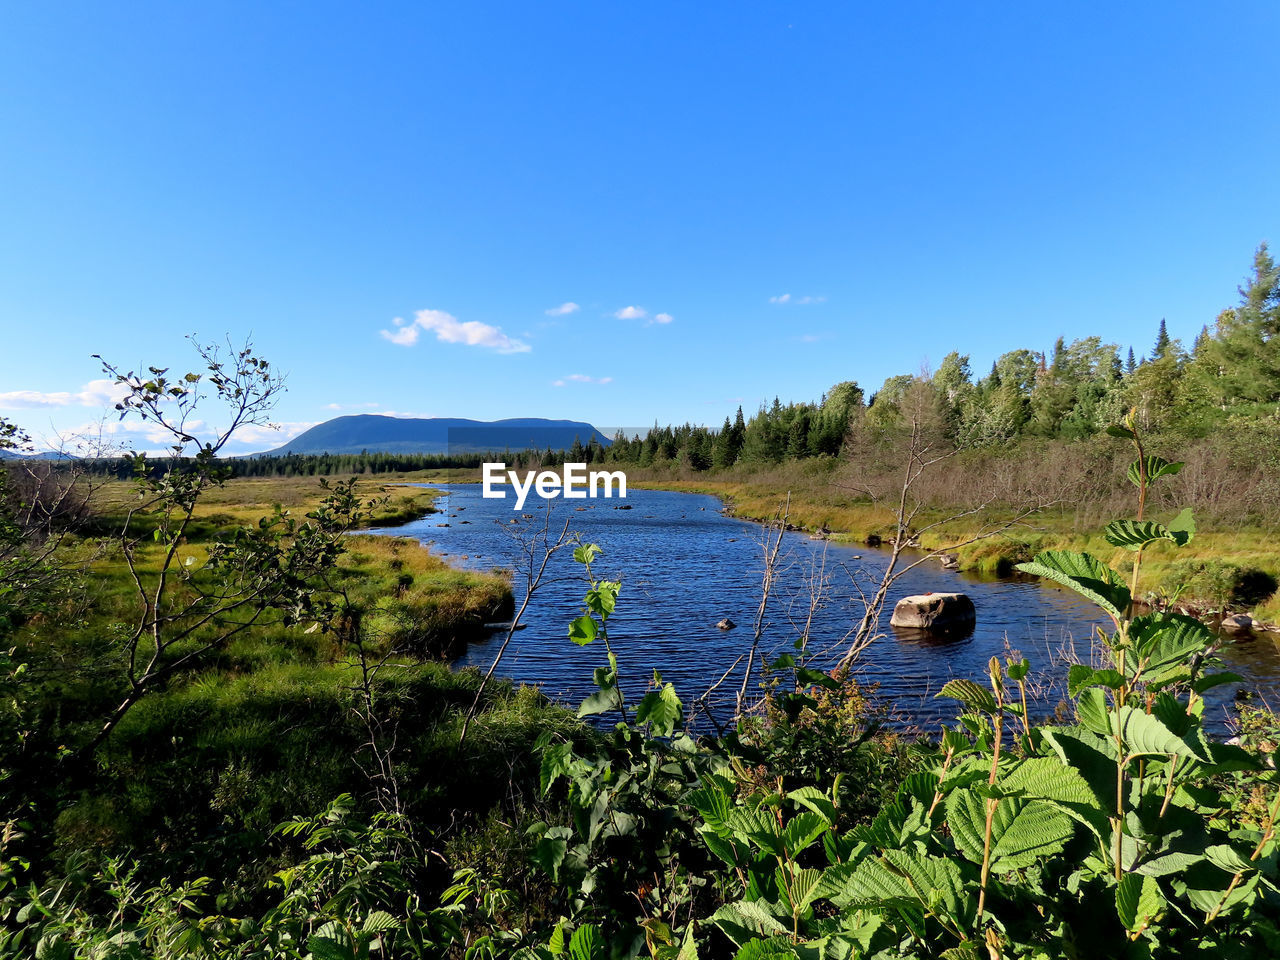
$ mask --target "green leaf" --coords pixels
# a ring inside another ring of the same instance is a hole
[[[682,721],[683,715],[682,703],[670,683],[664,685],[658,690],[648,692],[641,700],[636,710],[635,723],[640,724],[650,723],[653,735],[668,738]]]
[[[392,915],[384,911],[374,911],[369,914],[364,923],[363,928],[364,933],[376,934],[396,926],[397,922]]]
[[[559,956],[564,954],[567,949],[567,942],[566,931],[564,921],[556,925],[548,941],[547,947],[549,952],[554,956]]]
[[[1090,554],[1051,550],[1041,552],[1029,563],[1019,564],[1018,569],[1025,573],[1046,578],[1065,586],[1095,603],[1118,621],[1123,618],[1130,604],[1130,593],[1122,578],[1108,566]]]
[[[1136,551],[1156,542],[1164,540],[1174,542],[1175,538],[1168,528],[1154,521],[1143,521],[1124,519],[1111,522],[1104,529],[1104,538],[1113,545]]]
[[[568,774],[573,757],[573,745],[569,742],[561,742],[546,747],[543,751],[540,768],[540,784],[541,792],[545,795],[551,786],[559,777]]]
[[[1082,689],[1095,685],[1099,685],[1112,689],[1117,689],[1123,685],[1125,678],[1115,670],[1109,669],[1098,670],[1084,664],[1074,664],[1069,668],[1068,677],[1068,695],[1074,697],[1078,696]]]
[[[1094,733],[1107,734],[1112,732],[1109,709],[1107,705],[1106,697],[1102,690],[1096,687],[1088,687],[1079,694],[1076,706],[1077,717],[1081,724]]]
[[[809,907],[820,891],[818,884],[823,874],[821,869],[803,868],[795,871],[793,875],[780,865],[777,872],[779,883],[779,889],[783,891],[792,909],[802,911]],[[790,884],[781,882],[785,878]]]
[[[1156,877],[1184,873],[1194,866],[1204,861],[1205,857],[1199,854],[1176,851],[1173,851],[1154,857],[1138,866],[1134,872],[1146,876]]]
[[[616,581],[599,581],[593,585],[586,595],[586,603],[589,609],[603,619],[607,619],[615,610],[618,595],[621,588],[621,583]]]
[[[573,559],[577,562],[584,564],[590,564],[603,552],[599,545],[592,543],[582,545],[575,548],[573,552]]]
[[[783,936],[778,936],[763,940],[753,940],[743,945],[734,956],[734,960],[796,960],[799,956],[789,937]]]
[[[805,811],[792,818],[783,830],[782,838],[786,848],[793,858],[806,849],[830,828],[827,822],[818,812]]]
[[[314,960],[354,960],[355,955],[349,945],[330,938],[317,933],[309,938],[306,945],[308,950]]]
[[[1148,485],[1164,476],[1177,474],[1185,464],[1181,462],[1170,462],[1158,456],[1149,455],[1144,458]],[[1137,486],[1141,486],[1141,469],[1144,461],[1135,460],[1129,467],[1127,475],[1130,482]],[[1132,433],[1127,434],[1132,437]]]
[[[959,678],[947,682],[934,698],[951,698],[959,701],[965,706],[967,710],[991,713],[996,710],[996,703],[992,692],[971,680]]]
[[[702,829],[699,834],[705,844],[712,853],[733,867],[744,867],[751,863],[754,858],[750,847],[744,842],[729,837],[727,830],[724,836],[718,835],[709,829]]]
[[[589,716],[597,715],[622,708],[622,701],[616,687],[607,687],[599,690],[582,701],[576,714],[579,719]]]
[[[1170,532],[1179,546],[1186,545],[1194,536],[1196,528],[1192,508],[1185,508],[1167,525]]]
[[[1128,633],[1133,655],[1126,658],[1126,672],[1132,680],[1141,670],[1149,682],[1160,682],[1170,668],[1182,667],[1193,655],[1209,648],[1218,639],[1200,620],[1180,614],[1160,613],[1136,616],[1130,624]]]
[[[914,905],[918,903],[907,880],[897,872],[889,869],[880,859],[872,858],[851,866],[828,868],[822,886],[823,894],[837,906],[844,909],[875,908],[893,905]]]
[[[1122,924],[1130,931],[1135,932],[1145,929],[1164,909],[1165,903],[1156,880],[1150,876],[1129,873],[1124,875],[1117,885],[1115,894],[1117,914]]]
[[[1005,873],[1031,866],[1038,860],[1060,852],[1074,833],[1073,821],[1065,814],[1045,801],[1004,798],[997,802],[991,825],[991,869],[997,873]],[[947,798],[947,821],[957,846],[972,862],[981,864],[984,850],[987,801],[972,790],[958,790]]]
[[[1119,733],[1127,756],[1150,755],[1174,755],[1212,763],[1212,756],[1207,746],[1200,738],[1180,737],[1172,731],[1158,718],[1140,709],[1123,704],[1117,712],[1110,713],[1112,733]]]
[[[558,872],[567,852],[568,844],[568,838],[572,835],[568,827],[553,827],[547,831],[535,846],[530,858],[534,863],[542,868],[554,880],[558,880]]]
[[[914,897],[920,905],[931,911],[946,915],[966,925],[965,918],[976,909],[976,900],[968,896],[958,862],[951,858],[928,857],[906,850],[885,850],[882,856],[893,868],[908,880]]]
[[[1037,757],[1022,760],[998,781],[1006,794],[1024,799],[1040,799],[1049,801],[1100,835],[1108,829],[1107,812],[1102,805],[1096,792],[1078,770],[1052,757]],[[1111,763],[1109,771],[1114,785],[1115,766]]]
[[[787,794],[788,798],[808,808],[823,817],[830,826],[836,822],[837,813],[835,805],[827,795],[813,786],[804,786]]]
[[[784,934],[788,932],[786,927],[762,905],[755,901],[744,900],[723,905],[711,916],[711,922],[717,926],[736,943],[744,944],[753,936]]]
[[[694,790],[686,796],[685,801],[696,809],[706,823],[719,835],[727,835],[727,820],[732,807],[731,801],[726,791],[712,781],[700,788]]]
[[[617,687],[617,673],[615,665],[614,669],[596,668],[594,672],[594,681],[598,688],[597,692],[586,698],[581,704],[577,714],[579,718],[604,713],[614,709],[622,709],[622,699]],[[611,654],[610,661],[612,666],[617,663]]]
[[[699,960],[699,955],[696,941],[694,933],[694,924],[691,922],[686,929],[686,933],[675,960]]]
[[[1226,844],[1209,845],[1205,850],[1205,856],[1210,862],[1231,874],[1242,873],[1247,873],[1257,869],[1258,864],[1250,860],[1247,855]]]
[[[575,930],[569,944],[569,954],[572,960],[605,960],[605,943],[599,928],[593,924],[585,924]]]
[[[599,634],[599,626],[596,620],[590,615],[584,615],[577,618],[570,623],[568,634],[569,639],[579,646],[584,646],[593,642]]]
[[[1220,685],[1243,682],[1243,677],[1237,674],[1229,672],[1220,672],[1202,676],[1195,681],[1193,688],[1197,694],[1202,694],[1208,690]]]
[[[764,850],[775,856],[783,855],[783,842],[779,834],[777,824],[773,817],[764,811],[745,807],[737,807],[732,810],[727,820],[727,825],[735,835],[748,839]]]
[[[795,675],[797,682],[804,686],[818,686],[828,689],[838,689],[840,685],[838,681],[824,671],[804,667],[796,669]]]

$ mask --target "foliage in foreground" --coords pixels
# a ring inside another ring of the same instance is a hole
[[[1198,621],[1170,612],[1137,613],[1132,596],[1145,550],[1186,545],[1195,534],[1189,511],[1164,524],[1144,516],[1150,487],[1181,466],[1147,454],[1131,421],[1117,430],[1139,450],[1129,476],[1138,490],[1138,515],[1107,525],[1107,543],[1133,552],[1127,578],[1090,555],[1046,550],[1023,568],[1089,598],[1113,621],[1101,666],[1074,665],[1067,676],[1076,722],[1060,726],[1031,724],[1027,703],[1028,662],[991,660],[986,684],[954,679],[940,693],[961,703],[959,722],[910,764],[894,762],[857,709],[843,715],[846,685],[790,656],[774,666],[792,672],[792,687],[776,696],[770,724],[699,742],[686,733],[686,705],[657,674],[634,702],[623,691],[637,687],[609,648],[609,627],[622,584],[593,579],[594,545],[578,546],[590,585],[568,638],[605,647],[606,661],[578,715],[618,719],[605,737],[580,740],[550,733],[540,739],[541,790],[551,802],[547,819],[526,826],[532,861],[546,877],[538,903],[461,862],[443,892],[428,880],[431,845],[412,820],[387,813],[361,818],[349,797],[280,829],[305,839],[305,857],[273,876],[261,907],[241,914],[228,908],[212,879],[144,884],[126,861],[29,884],[27,866],[7,856],[0,906],[6,932],[0,956],[381,958],[398,957],[740,958],[986,958],[1272,956],[1280,950],[1280,785],[1274,765],[1275,724],[1251,719],[1238,745],[1213,742],[1203,730],[1204,692],[1228,677],[1210,672],[1219,638]],[[845,730],[854,750],[806,752],[842,715],[856,718]],[[849,776],[874,797],[869,817],[850,812]]]

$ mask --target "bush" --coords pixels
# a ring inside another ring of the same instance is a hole
[[[1264,602],[1272,596],[1280,585],[1274,575],[1256,568],[1237,568],[1234,572],[1231,584],[1231,598],[1233,602],[1245,607],[1253,607]]]

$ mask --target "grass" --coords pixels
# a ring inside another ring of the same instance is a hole
[[[358,669],[350,662],[269,665],[245,674],[211,669],[168,693],[144,700],[127,718],[100,757],[101,772],[93,787],[60,810],[54,832],[62,859],[79,852],[120,853],[129,849],[165,863],[170,875],[209,873],[233,879],[240,889],[254,889],[298,852],[271,829],[291,816],[314,813],[339,794],[370,795],[368,734],[357,710]],[[384,669],[377,682],[376,714],[387,729],[397,731],[391,753],[397,767],[403,806],[425,830],[450,835],[481,822],[493,812],[538,803],[538,769],[532,743],[549,728],[580,738],[583,734],[568,712],[552,706],[533,689],[500,682],[489,685],[464,749],[457,746],[463,711],[471,704],[480,680],[476,671],[453,672],[444,664],[401,662]]]
[[[288,626],[270,613],[138,703],[99,753],[95,770],[74,796],[57,799],[53,833],[62,856],[135,850],[192,870],[269,871],[290,854],[268,831],[284,818],[312,813],[341,792],[369,795],[367,729],[358,714],[356,654],[327,631]],[[453,830],[503,804],[530,802],[537,792],[532,743],[542,729],[572,724],[572,716],[549,704],[536,690],[496,682],[487,690],[463,753],[456,746],[464,708],[471,705],[480,681],[474,671],[454,672],[433,658],[454,657],[491,622],[512,617],[510,579],[503,573],[456,570],[413,539],[354,533],[330,578],[360,613],[365,650],[374,661],[386,657],[375,682],[377,710],[402,775],[406,802],[424,822]],[[34,729],[46,752],[87,737],[125,694],[122,640],[140,610],[136,588],[118,545],[97,558],[63,608],[31,618],[16,639],[40,689]],[[197,575],[211,538],[235,526],[253,524],[276,505],[295,513],[311,510],[324,495],[316,478],[238,478],[210,491],[201,502],[184,551]],[[384,498],[366,523],[381,527],[427,513],[438,491],[359,478],[360,493]],[[118,531],[136,492],[132,484],[111,482],[99,490],[98,527]],[[137,553],[145,582],[156,574],[161,550],[144,540]]]
[[[367,609],[364,626],[378,650],[395,649],[419,657],[455,657],[461,654],[467,642],[482,635],[485,623],[508,620],[515,614],[509,579],[500,570],[488,573],[461,570],[450,566],[413,539],[365,535],[352,538],[341,568],[348,581],[358,584],[358,593]]]
[[[317,477],[233,478],[221,486],[210,487],[202,496],[195,516],[200,522],[198,533],[206,536],[219,528],[254,523],[277,503],[286,511],[304,513],[318,506],[325,494]],[[410,521],[434,511],[433,502],[441,493],[430,488],[405,485],[405,481],[422,482],[435,474],[409,475],[398,474],[377,477],[356,476],[356,492],[364,499],[377,501],[363,525],[370,527],[389,526]],[[128,510],[139,503],[137,488],[132,481],[107,480],[95,489],[94,498],[98,530],[118,529]],[[328,479],[331,484],[353,477],[335,476]]]
[[[733,516],[759,521],[775,518],[785,505],[789,522],[804,530],[830,529],[833,540],[863,543],[876,536],[887,538],[895,532],[894,505],[861,499],[839,486],[837,462],[816,460],[773,467],[737,467],[727,471],[694,475],[658,468],[628,470],[630,487],[712,494],[722,499]],[[1108,544],[1099,531],[1099,519],[1075,503],[1050,508],[1000,533],[956,550],[962,570],[1003,574],[1043,549],[1087,551],[1122,571],[1132,564],[1132,553]],[[1242,528],[1215,516],[1212,511],[1199,511],[1198,530],[1192,544],[1180,549],[1154,547],[1145,552],[1139,590],[1144,594],[1167,588],[1181,565],[1191,561],[1212,561],[1280,576],[1280,531],[1259,527]],[[920,538],[922,549],[945,549],[1012,518],[1012,510],[996,507],[979,518],[954,521],[924,533]],[[1280,594],[1254,607],[1254,616],[1269,623],[1280,619]],[[919,528],[947,517],[949,510],[935,508],[922,511],[915,524]]]

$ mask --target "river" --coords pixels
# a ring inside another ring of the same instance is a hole
[[[604,550],[595,567],[596,577],[622,580],[623,587],[608,636],[620,663],[623,690],[634,703],[658,669],[687,702],[707,691],[751,645],[764,565],[762,526],[727,516],[714,496],[632,489],[625,500],[545,501],[532,495],[519,513],[512,510],[513,499],[483,499],[480,484],[431,484],[446,493],[435,502],[439,512],[401,526],[372,532],[418,539],[454,565],[476,569],[514,568],[517,605],[524,594],[526,555],[522,542],[548,522],[556,534],[563,526]],[[1049,715],[1062,698],[1063,655],[1070,648],[1087,661],[1094,626],[1109,623],[1095,608],[1068,591],[1024,578],[993,578],[948,571],[931,560],[898,580],[886,604],[884,634],[860,657],[855,670],[861,681],[878,685],[878,698],[891,707],[894,724],[932,729],[955,718],[957,704],[932,697],[949,678],[982,679],[989,657],[1014,650],[1031,660],[1033,676],[1046,682],[1034,710]],[[839,659],[842,640],[862,615],[856,587],[878,578],[888,562],[888,551],[811,539],[805,533],[786,533],[760,644],[767,660],[791,649],[808,612],[814,568],[825,563],[826,599],[812,620],[810,647],[821,666]],[[499,667],[498,675],[539,687],[551,698],[572,706],[593,691],[592,670],[607,661],[600,643],[580,648],[567,639],[567,624],[582,612],[583,572],[566,549],[551,561],[548,581],[534,597]],[[1210,690],[1205,720],[1219,733],[1230,728],[1236,694],[1242,688],[1275,704],[1280,698],[1280,651],[1270,638],[1236,642],[1222,650],[1222,668],[1240,674],[1245,680]],[[977,608],[977,625],[969,634],[931,640],[886,626],[894,602],[904,595],[954,591],[968,593]],[[472,645],[455,665],[488,668],[506,631]],[[742,678],[743,666],[708,699],[718,717],[727,716]],[[737,628],[721,631],[715,624],[727,616]],[[750,691],[758,697],[758,660]]]

